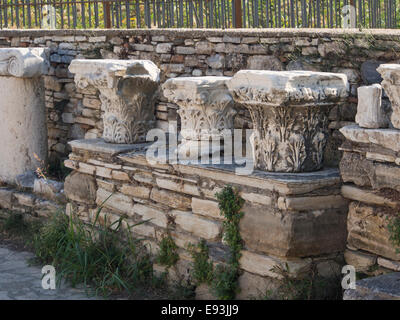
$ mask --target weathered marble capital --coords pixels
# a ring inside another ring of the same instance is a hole
[[[376,69],[381,75],[383,79],[381,84],[383,88],[388,96],[392,106],[392,113],[390,118],[392,124],[394,128],[400,129],[400,64],[382,64]]]
[[[103,119],[104,128],[103,137],[105,141],[111,143],[128,144],[144,142],[148,130],[154,127],[155,122],[154,113],[155,94],[158,87],[160,71],[153,62],[146,60],[114,60],[110,59],[100,60],[88,60],[78,59],[72,61],[69,68],[70,72],[75,74],[75,82],[78,88],[84,89],[89,86],[97,88],[100,92],[100,99],[102,103]]]
[[[254,131],[252,138],[254,160],[257,168],[268,171],[287,172],[298,172],[319,170],[322,166],[323,156],[328,134],[327,129],[329,108],[347,97],[348,91],[348,84],[346,75],[340,74],[305,71],[272,71],[242,70],[237,73],[227,84],[230,91],[235,101],[244,105],[249,109],[252,119]]]
[[[48,61],[45,53],[45,49],[41,48],[0,48],[0,76],[12,76],[22,78],[30,78],[39,77],[42,75],[47,73],[48,67]]]
[[[227,132],[233,129],[233,118],[236,113],[235,109],[233,108],[234,102],[226,86],[226,84],[230,77],[220,77],[209,76],[205,77],[185,77],[169,79],[163,84],[163,92],[165,97],[180,107],[178,113],[181,119],[181,134],[184,139],[180,148],[185,144],[190,144],[194,147],[198,146],[198,141],[215,140],[222,139]]]

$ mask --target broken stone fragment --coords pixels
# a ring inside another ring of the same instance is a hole
[[[265,171],[286,172],[298,172],[319,170],[322,166],[323,156],[328,134],[328,116],[330,108],[342,102],[348,94],[349,85],[345,74],[341,74],[306,71],[288,71],[242,70],[235,74],[233,78],[227,83],[229,89],[235,101],[243,105],[249,109],[253,124],[254,132],[251,140],[254,160],[257,168]]]
[[[383,80],[381,84],[385,92],[388,96],[392,106],[392,112],[390,120],[391,120],[392,124],[396,129],[400,129],[400,64],[382,64],[376,69],[382,76]]]
[[[90,60],[78,59],[72,61],[69,67],[70,72],[75,74],[75,83],[78,89],[84,89],[90,86],[97,88],[100,92],[101,108],[104,113],[102,117],[104,125],[103,138],[107,143],[128,144],[144,142],[148,131],[155,127],[155,119],[154,115],[155,111],[155,96],[158,86],[160,71],[152,61],[146,60],[114,60],[110,59],[98,60]]]
[[[371,128],[375,129],[380,128],[384,128],[388,125],[386,116],[384,111],[382,107],[382,88],[380,84],[374,84],[370,86],[363,86],[358,88],[358,101],[357,112],[355,120],[358,125],[363,128]]]

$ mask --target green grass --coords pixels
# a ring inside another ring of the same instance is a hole
[[[62,212],[56,213],[39,231],[34,237],[33,246],[37,259],[42,263],[54,265],[57,271],[57,280],[66,279],[74,286],[81,284],[94,290],[88,293],[105,296],[124,291],[129,293],[136,287],[152,277],[152,266],[148,252],[140,239],[134,239],[129,231],[133,226],[129,226],[127,230],[122,228],[122,218],[112,223],[108,223],[107,218],[101,224],[99,217],[101,209],[99,209],[93,223],[88,225],[72,215],[68,217]]]

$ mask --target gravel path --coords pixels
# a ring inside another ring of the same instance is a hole
[[[42,278],[41,267],[29,265],[29,260],[35,256],[32,253],[15,251],[3,246],[0,246],[0,300],[70,300],[95,299],[95,298],[87,296],[84,289],[80,289],[72,288],[64,283],[61,284],[61,288],[57,288],[54,290],[46,290],[42,288]]]

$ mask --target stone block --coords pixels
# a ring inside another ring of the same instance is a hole
[[[214,240],[218,238],[220,234],[221,230],[221,225],[217,223],[198,216],[190,212],[176,210],[171,211],[171,215],[175,217],[175,223],[184,230],[207,240]]]
[[[379,210],[375,207],[356,202],[351,202],[349,208],[347,225],[348,233],[348,238],[347,242],[350,246],[396,261],[400,261],[400,253],[397,253],[396,248],[390,240],[390,233],[388,229],[388,224],[392,217],[391,213],[383,208]]]
[[[96,192],[97,190],[96,179],[92,176],[75,171],[66,177],[64,185],[64,191],[68,199],[79,202],[90,204],[94,204],[96,199]]]
[[[149,220],[149,222],[161,227],[166,228],[167,226],[167,218],[164,212],[155,208],[148,206],[140,204],[135,204],[133,208],[133,212],[141,216],[143,221],[144,220]]]
[[[386,115],[382,107],[382,89],[379,84],[375,84],[370,86],[363,86],[358,88],[358,101],[357,112],[355,120],[358,125],[363,128],[384,128],[388,126]]]
[[[213,201],[200,199],[195,197],[193,197],[191,201],[191,206],[193,213],[199,214],[202,215],[216,219],[223,219],[223,217],[220,213],[220,210],[217,202]]]
[[[240,231],[246,247],[252,250],[284,257],[301,257],[336,252],[344,250],[346,241],[346,227],[347,207],[343,207],[339,209],[318,210],[301,212],[283,212],[269,207],[247,204],[243,207],[244,215],[240,223]]]
[[[151,192],[150,199],[154,201],[162,204],[172,208],[184,210],[189,209],[191,206],[191,198],[183,195],[168,191],[155,188],[153,188]]]
[[[344,257],[347,264],[350,265],[354,266],[357,272],[364,272],[369,271],[371,267],[372,267],[376,264],[377,260],[377,259],[376,255],[374,255],[358,251],[354,251],[346,249],[345,254],[344,252]]]

